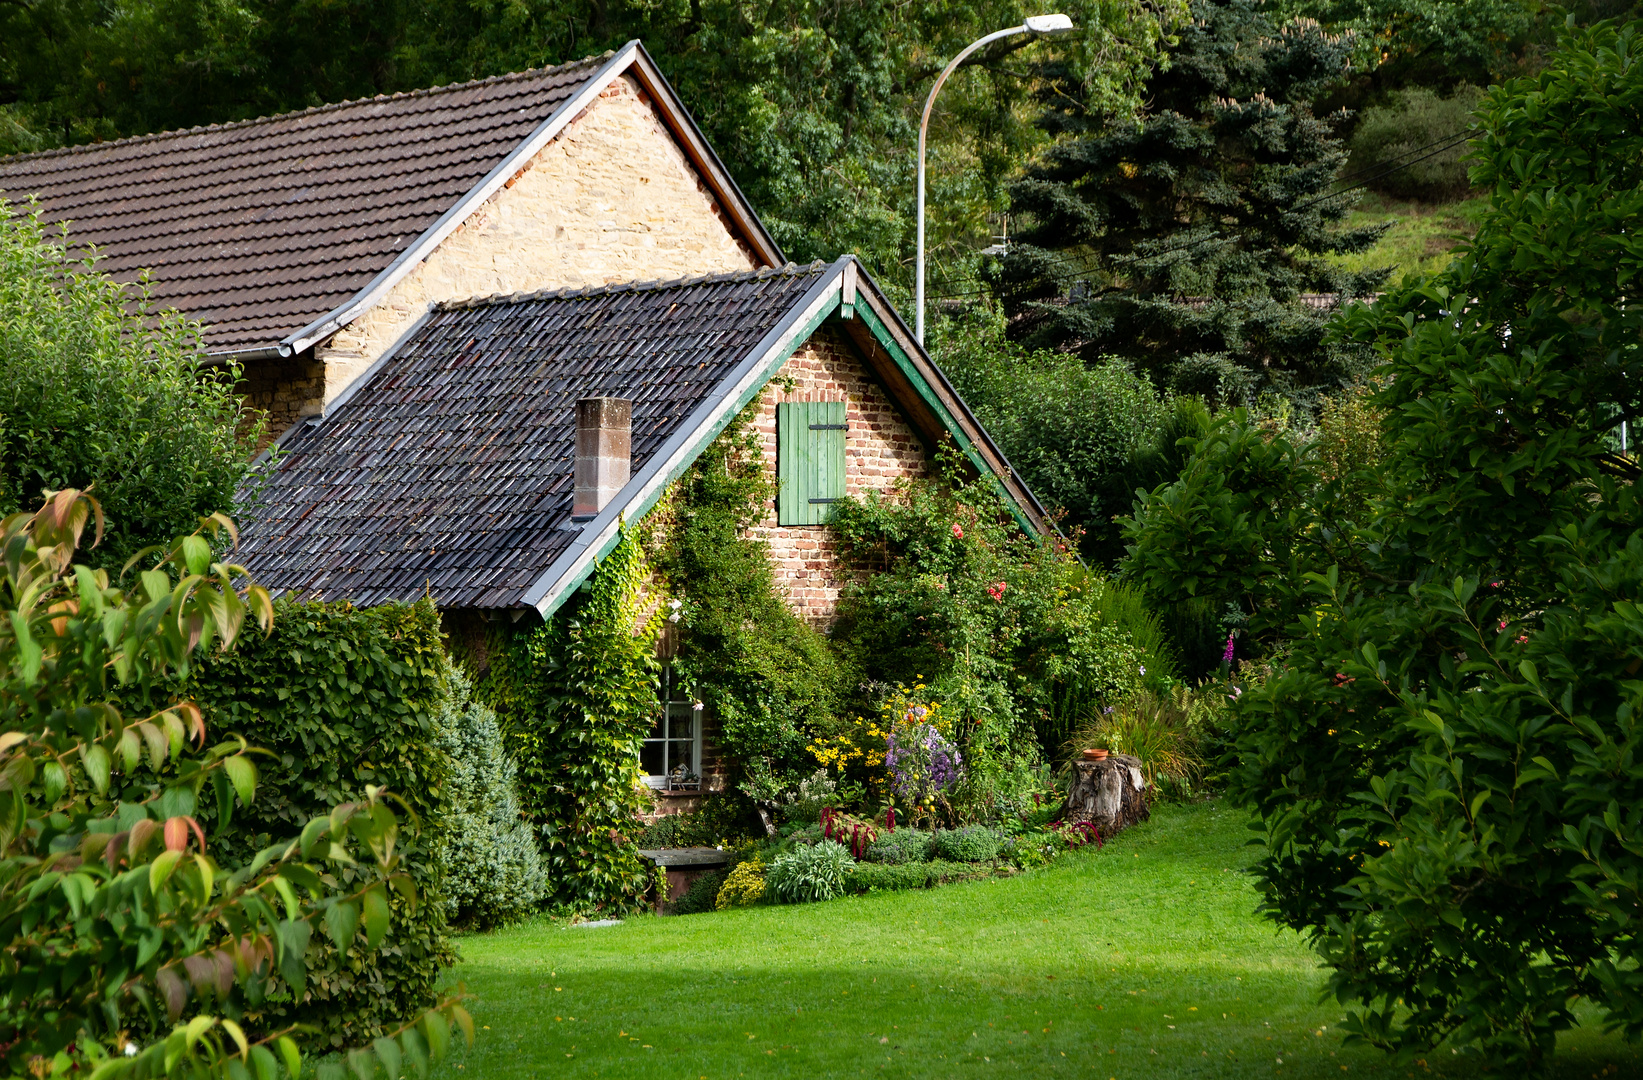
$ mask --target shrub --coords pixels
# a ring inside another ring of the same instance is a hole
[[[998,857],[1008,838],[999,831],[984,825],[972,825],[961,828],[936,832],[933,839],[933,851],[939,858],[957,862],[971,863],[992,861]]]
[[[781,799],[780,814],[785,822],[804,824],[818,824],[823,809],[837,800],[838,783],[830,778],[824,767],[798,783],[795,789],[784,794]]]
[[[238,370],[200,368],[196,325],[150,307],[146,285],[125,286],[68,256],[61,241],[48,240],[35,210],[21,217],[0,199],[0,445],[0,513],[37,503],[42,489],[93,489],[109,521],[104,541],[82,555],[87,565],[116,571],[136,552],[194,529],[200,517],[233,506],[264,428],[261,418],[244,411],[233,387]]]
[[[248,615],[266,630],[274,615],[265,592],[245,580],[243,569],[214,561],[211,542],[233,531],[221,517],[171,545],[123,590],[111,586],[108,573],[71,562],[87,525],[102,515],[91,498],[71,490],[55,493],[40,513],[10,515],[0,531],[0,776],[0,1074],[7,1076],[179,1077],[277,1075],[276,1049],[293,1077],[301,1070],[298,1034],[268,1015],[270,996],[305,996],[316,928],[337,949],[371,957],[397,929],[394,918],[417,893],[401,870],[407,850],[389,800],[378,797],[321,808],[231,874],[214,856],[233,819],[261,814],[258,796],[279,798],[292,766],[276,757],[260,771],[248,743],[232,735],[208,747],[206,723],[195,703],[176,697],[177,677],[214,648],[255,644],[241,629]],[[359,1073],[444,1047],[446,1019],[406,1012],[395,1018],[413,1022],[348,1055]],[[467,1026],[468,1018],[448,1000],[442,1013]]]
[[[650,801],[639,772],[639,747],[651,728],[659,702],[659,668],[654,646],[663,618],[658,612],[644,619],[648,604],[639,591],[651,577],[637,533],[627,530],[613,551],[600,563],[585,602],[563,609],[543,625],[508,637],[488,649],[492,666],[475,694],[496,709],[517,764],[521,804],[538,828],[554,902],[576,910],[639,908],[653,883],[653,866],[641,858],[628,834]]]
[[[545,900],[548,891],[539,851],[529,823],[522,819],[515,784],[516,766],[504,745],[501,729],[493,710],[471,700],[471,681],[454,664],[445,670],[447,695],[435,720],[435,744],[449,756],[452,765],[447,794],[448,809],[440,827],[439,857],[443,877],[446,909],[451,920],[478,929],[486,929],[527,916]]]
[[[727,880],[727,874],[722,871],[710,871],[703,874],[694,881],[687,890],[672,906],[672,914],[683,915],[713,911],[717,906],[717,898]]]
[[[737,864],[726,879],[715,900],[715,909],[722,910],[737,906],[746,906],[758,903],[767,895],[766,866],[762,860],[755,858]]]
[[[749,800],[739,792],[720,792],[706,795],[697,811],[665,815],[643,829],[636,841],[640,849],[723,845],[763,835],[764,831]]]
[[[846,875],[856,862],[842,845],[828,839],[811,846],[801,846],[774,858],[765,876],[766,885],[775,898],[786,903],[812,902],[829,900],[843,894]]]
[[[1453,137],[1474,126],[1474,113],[1482,102],[1483,90],[1463,83],[1447,98],[1424,86],[1395,91],[1388,105],[1365,108],[1352,139],[1348,174],[1375,177],[1370,185],[1387,194],[1400,198],[1439,201],[1461,197],[1470,189],[1466,159],[1469,150],[1465,141],[1455,145]]]
[[[933,835],[929,832],[911,828],[902,828],[881,835],[879,839],[868,848],[864,858],[869,862],[888,865],[899,865],[916,862],[926,862],[932,858]]]
[[[225,864],[241,868],[272,841],[298,833],[309,820],[337,803],[366,799],[368,786],[384,788],[402,801],[423,829],[400,841],[402,866],[428,902],[413,905],[394,897],[395,926],[378,947],[356,940],[340,953],[328,938],[316,938],[309,947],[307,992],[296,1001],[268,1005],[268,1021],[311,1023],[333,1046],[370,1040],[431,1000],[440,971],[452,961],[435,832],[449,810],[450,757],[435,742],[435,719],[443,696],[440,673],[445,664],[438,614],[430,600],[411,605],[392,603],[361,611],[347,604],[277,602],[274,629],[267,637],[245,642],[233,653],[202,658],[186,684],[210,726],[238,733],[272,753],[280,768],[270,770],[255,808],[223,821],[207,806],[204,815],[215,822],[214,846]],[[345,888],[358,884],[360,871],[342,867],[335,875]]]
[[[945,882],[991,876],[991,870],[979,870],[973,865],[937,861],[899,864],[882,864],[860,863],[852,868],[846,880],[847,891],[857,893],[876,891],[900,891],[932,887]]]

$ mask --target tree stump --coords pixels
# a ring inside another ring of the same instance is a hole
[[[1103,838],[1110,838],[1131,825],[1147,820],[1148,814],[1140,759],[1130,755],[1113,754],[1101,761],[1076,760],[1073,764],[1072,781],[1062,819],[1069,824],[1088,822],[1096,827]]]

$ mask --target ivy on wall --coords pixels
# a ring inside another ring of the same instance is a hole
[[[778,591],[767,544],[748,535],[746,530],[764,517],[775,495],[752,419],[756,405],[743,412],[701,456],[670,492],[647,529],[656,564],[683,605],[680,611],[681,640],[675,668],[680,678],[700,695],[720,723],[720,745],[732,758],[768,765],[777,774],[809,774],[816,765],[805,749],[815,734],[836,728],[840,691],[852,681],[823,636],[795,613]]]
[[[595,573],[587,601],[529,630],[500,632],[489,641],[490,667],[474,694],[495,709],[504,722],[509,747],[518,764],[518,786],[523,813],[536,824],[547,864],[551,902],[580,909],[603,908],[623,910],[637,906],[653,880],[631,837],[637,815],[648,806],[639,771],[639,748],[655,719],[659,698],[659,665],[654,652],[661,614],[646,614],[645,586],[651,574],[638,533],[629,530]]]
[[[315,934],[308,950],[308,981],[302,1002],[272,1001],[262,1014],[269,1027],[294,1021],[313,1025],[333,1047],[365,1043],[432,1002],[439,972],[456,958],[447,937],[435,848],[443,817],[448,758],[434,743],[434,717],[444,694],[439,675],[443,654],[438,614],[430,600],[411,605],[393,603],[360,611],[349,604],[277,603],[273,632],[265,638],[246,634],[234,652],[204,656],[189,677],[186,693],[198,703],[215,738],[236,733],[278,757],[278,767],[264,767],[254,804],[220,822],[209,799],[199,807],[218,859],[226,866],[240,866],[270,842],[295,837],[309,820],[337,804],[365,798],[367,785],[383,787],[404,802],[422,828],[400,832],[405,867],[415,882],[420,902],[413,907],[399,894],[392,895],[391,930],[376,950],[359,940],[343,955],[326,935]],[[356,870],[338,871],[339,885],[353,887]]]

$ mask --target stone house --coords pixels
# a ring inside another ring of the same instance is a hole
[[[96,243],[115,274],[151,268],[155,298],[203,321],[206,363],[240,360],[248,399],[273,414],[280,452],[242,537],[241,560],[275,594],[370,604],[433,596],[452,635],[478,641],[487,621],[547,618],[572,599],[628,524],[640,520],[726,425],[750,409],[778,495],[754,533],[767,542],[780,584],[797,613],[825,627],[852,570],[840,561],[826,524],[831,504],[927,471],[940,444],[956,446],[979,474],[993,476],[1024,527],[1047,529],[1042,510],[854,257],[797,267],[787,262],[637,42],[616,53],[573,65],[248,122],[0,161],[0,189],[37,194],[47,215],[73,219],[77,240]],[[665,810],[694,804],[696,793],[667,793],[682,773],[723,784],[711,723],[665,678],[665,706],[640,761]]]

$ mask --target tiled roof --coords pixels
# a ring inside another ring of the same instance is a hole
[[[632,400],[632,463],[635,474],[829,269],[819,264],[670,283],[614,287],[442,306],[323,422],[297,428],[286,438],[274,476],[244,529],[238,558],[270,590],[315,599],[351,599],[363,605],[417,598],[426,590],[445,608],[511,608],[578,534],[570,521],[576,399],[603,394]]]
[[[125,281],[151,268],[155,301],[207,323],[206,348],[212,352],[268,347],[349,300],[535,130],[607,60],[608,56],[448,87],[350,102],[234,124],[192,129],[0,160],[0,194],[16,205],[36,194],[49,221],[71,220],[71,242],[98,246],[104,270]]]

